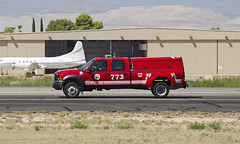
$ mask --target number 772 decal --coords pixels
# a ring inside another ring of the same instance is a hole
[[[110,76],[112,81],[113,80],[123,80],[124,79],[124,75],[122,74],[112,74]]]

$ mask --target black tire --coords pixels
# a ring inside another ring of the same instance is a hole
[[[35,72],[33,70],[32,75],[35,76]]]
[[[71,83],[66,84],[63,89],[63,91],[66,96],[66,97],[71,98],[75,98],[79,96],[80,91],[80,87],[77,83],[73,82],[69,82]]]
[[[169,90],[169,88],[167,84],[165,83],[160,82],[156,84],[153,86],[153,87],[151,91],[152,91],[153,95],[155,95],[155,97],[159,98],[163,98],[168,96]]]

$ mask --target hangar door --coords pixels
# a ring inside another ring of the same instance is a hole
[[[139,42],[137,41],[125,41],[121,40],[123,41],[112,41],[112,54],[116,56],[117,57],[143,57],[144,55],[145,54],[141,53],[141,50],[140,52],[138,48],[138,44]]]
[[[146,51],[140,50],[139,49],[139,41],[126,41],[122,40],[120,41],[83,41],[84,48],[86,56],[87,61],[95,57],[105,57],[106,54],[110,54],[117,57],[145,57],[146,55]]]
[[[109,42],[107,41],[83,41],[83,45],[85,53],[86,60],[88,61],[95,57],[103,57],[107,54],[111,54],[109,52]]]
[[[131,41],[121,40],[117,41],[101,40],[102,41],[88,40],[82,40],[85,53],[86,61],[88,61],[95,57],[103,57],[107,54],[115,55],[117,57],[146,57],[146,50],[143,50],[138,46],[144,43],[143,41],[137,41],[139,40]],[[53,57],[62,55],[68,53],[72,51],[76,43],[76,40],[47,40],[49,41],[45,41],[45,57]],[[45,72],[46,74],[53,73],[57,70],[47,70],[46,68]]]

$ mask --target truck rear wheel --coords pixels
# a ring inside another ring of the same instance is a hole
[[[167,97],[167,96],[169,92],[169,88],[167,84],[160,82],[156,84],[155,84],[153,88],[152,87],[152,91],[153,95],[154,95],[158,98],[160,98]]]
[[[74,82],[71,82],[65,85],[63,90],[65,95],[70,98],[74,98],[79,96],[80,90],[79,85],[78,84]]]

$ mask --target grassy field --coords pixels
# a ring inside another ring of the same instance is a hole
[[[0,113],[0,143],[32,143],[36,144],[41,143],[107,143],[111,144],[114,143],[176,143],[205,143],[240,143],[240,113],[218,113],[196,112],[183,112],[179,111],[173,112],[168,111],[160,112],[129,113],[121,111],[110,113],[100,111],[92,112],[86,111],[64,112],[47,112],[43,111],[39,112],[33,111],[31,112]]]
[[[32,87],[52,87],[53,77],[48,76],[38,77],[28,77],[30,78],[22,77],[4,76],[5,77],[0,77],[0,86],[13,86]],[[187,80],[188,83],[190,87],[240,87],[240,76],[230,76],[228,77],[223,77],[221,78],[217,77],[213,77],[213,79],[211,80],[207,80],[203,79],[201,80]]]
[[[211,81],[210,79],[208,80],[202,79],[204,80],[198,80],[192,81],[194,80],[189,80],[187,81],[190,87],[240,87],[240,76],[229,76],[225,77],[213,77],[213,78]]]
[[[0,77],[0,86],[14,86],[31,87],[51,87],[53,82],[53,77],[48,76],[34,77],[20,77],[6,76],[2,77],[4,76]]]

